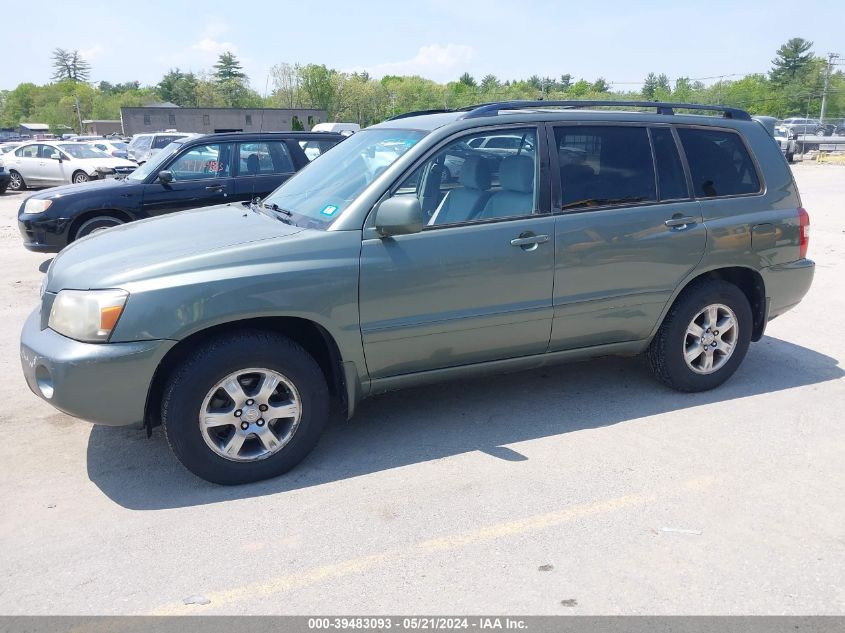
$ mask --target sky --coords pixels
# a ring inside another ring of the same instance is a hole
[[[264,95],[271,66],[280,63],[315,63],[346,71],[366,70],[375,77],[391,74],[417,74],[441,82],[456,80],[465,70],[478,79],[489,73],[504,79],[568,75],[593,81],[602,76],[617,90],[637,89],[648,72],[706,80],[768,71],[777,48],[792,36],[813,40],[815,54],[845,53],[841,0],[780,1],[770,0],[686,2],[640,1],[431,0],[356,3],[325,0],[314,2],[205,0],[201,3],[154,0],[111,4],[76,0],[72,3],[29,0],[19,12],[17,24],[39,24],[30,28],[3,29],[5,59],[0,67],[0,89],[10,89],[23,82],[49,83],[52,72],[50,54],[53,48],[77,49],[92,66],[91,80],[116,83],[135,80],[153,86],[170,67],[198,72],[210,69],[221,52],[231,50],[241,61],[253,87]],[[797,6],[807,23],[795,19]]]

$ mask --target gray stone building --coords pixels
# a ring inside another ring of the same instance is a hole
[[[121,107],[121,116],[123,133],[128,136],[140,133],[173,130],[181,132],[204,133],[239,131],[288,131],[296,129],[309,130],[317,123],[326,121],[326,111],[314,109],[252,108],[192,108],[172,107],[168,104],[163,106]]]

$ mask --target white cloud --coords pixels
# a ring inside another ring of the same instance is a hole
[[[420,75],[427,78],[443,81],[457,78],[455,72],[465,70],[465,66],[475,57],[476,53],[475,49],[467,45],[450,43],[445,45],[435,43],[420,47],[416,55],[410,59],[401,61],[389,62],[366,67],[367,72],[376,77],[393,74],[402,75]]]
[[[85,60],[90,62],[100,56],[105,50],[100,44],[96,44],[96,45],[88,49],[82,50],[79,51],[80,56]]]
[[[198,41],[191,45],[191,50],[197,51],[201,53],[207,54],[211,57],[215,58],[222,53],[228,51],[233,53],[237,53],[237,48],[232,42],[226,41],[219,41],[209,37],[203,37]]]

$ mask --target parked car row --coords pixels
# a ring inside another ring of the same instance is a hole
[[[128,160],[114,157],[87,143],[72,142],[39,141],[23,143],[4,155],[4,159],[11,178],[9,189],[16,191],[23,190],[30,186],[37,187],[51,187],[63,184],[87,182],[91,180],[111,178],[128,175],[137,168],[136,164]]]
[[[162,425],[170,446],[184,466],[206,480],[233,485],[279,475],[294,467],[314,448],[329,419],[332,402],[349,417],[362,397],[402,387],[611,354],[644,355],[658,381],[685,393],[717,388],[739,368],[752,342],[760,340],[769,321],[798,304],[813,282],[814,263],[807,258],[809,222],[790,169],[765,128],[740,109],[693,105],[686,108],[718,111],[719,117],[678,114],[677,104],[629,102],[657,112],[584,111],[584,101],[490,103],[471,110],[420,114],[387,121],[355,133],[292,177],[309,160],[302,147],[316,137],[291,133],[268,135],[222,134],[176,140],[126,178],[37,193],[20,207],[20,227],[28,248],[52,251],[74,241],[51,261],[39,306],[28,319],[21,335],[21,364],[31,391],[60,410],[103,425]],[[112,228],[78,239],[84,231],[215,202],[211,206]],[[461,166],[455,179],[442,177],[448,164]],[[327,147],[343,137],[325,135]]]

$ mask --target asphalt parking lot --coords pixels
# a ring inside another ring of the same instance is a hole
[[[287,476],[255,485],[225,488],[205,483],[183,470],[171,454],[159,428],[150,440],[138,429],[96,427],[56,412],[28,391],[18,366],[18,334],[26,316],[36,304],[45,256],[24,251],[14,220],[22,194],[0,195],[0,366],[2,370],[0,424],[0,614],[274,614],[335,613],[358,614],[845,614],[845,342],[841,320],[845,307],[845,166],[799,165],[794,172],[812,223],[810,255],[818,264],[810,295],[794,310],[772,322],[732,380],[716,391],[691,395],[672,392],[653,381],[642,360],[616,358],[398,392],[363,402],[351,423],[335,422],[311,457]]]

